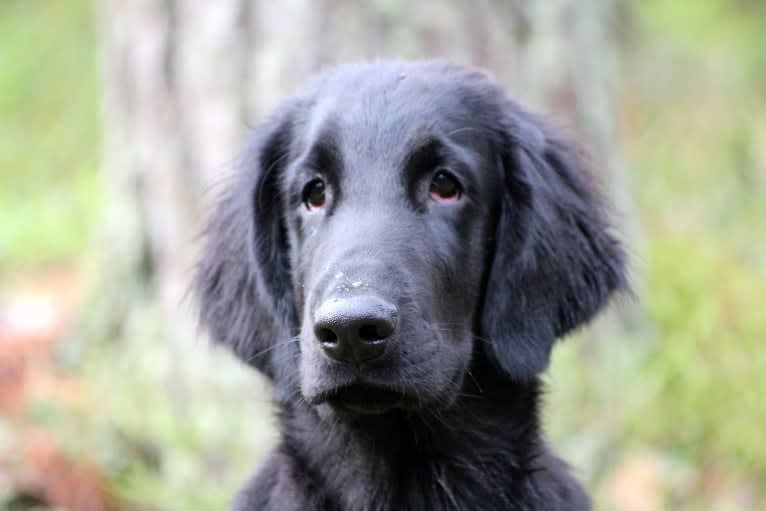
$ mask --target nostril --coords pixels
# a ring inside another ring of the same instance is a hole
[[[390,336],[392,332],[391,326],[379,324],[366,324],[359,327],[358,333],[361,340],[370,343],[372,343],[383,340]]]
[[[379,334],[377,326],[369,324],[371,325],[363,325],[359,330],[359,335],[362,341],[371,342],[382,340],[385,336]]]
[[[316,331],[317,337],[321,344],[329,347],[337,345],[338,341],[338,337],[333,331],[327,328],[321,328]]]

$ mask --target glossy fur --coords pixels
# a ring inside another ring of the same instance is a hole
[[[587,495],[545,445],[539,422],[541,381],[554,341],[592,318],[614,291],[624,287],[624,255],[606,220],[603,204],[576,148],[512,100],[484,74],[442,62],[380,62],[339,67],[319,76],[303,92],[288,100],[258,129],[236,177],[211,215],[205,248],[196,278],[202,321],[216,339],[273,380],[281,433],[279,446],[234,501],[233,510],[313,511],[532,510],[589,510]],[[382,359],[366,365],[341,364],[325,356],[312,328],[320,304],[361,295],[377,297],[396,307],[399,321]],[[381,413],[351,413],[335,401],[344,389],[384,388],[401,396],[402,403]],[[443,203],[430,199],[427,188],[436,168],[447,168],[460,179],[464,192],[457,202]],[[327,204],[313,212],[301,200],[302,186],[318,175],[327,182]]]

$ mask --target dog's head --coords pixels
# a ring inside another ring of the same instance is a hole
[[[296,381],[308,403],[350,413],[381,413],[394,408],[444,407],[453,401],[474,357],[480,354],[511,380],[528,380],[545,369],[554,340],[592,318],[614,290],[624,285],[624,253],[609,230],[599,196],[575,148],[552,133],[540,120],[522,109],[482,74],[445,63],[393,63],[345,66],[320,76],[301,94],[289,100],[259,128],[237,176],[212,216],[197,279],[202,318],[216,340],[232,346],[239,356],[278,381]]]

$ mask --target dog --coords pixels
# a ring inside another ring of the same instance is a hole
[[[234,178],[210,216],[194,286],[200,305],[200,319],[215,339],[272,380],[281,440],[255,476],[234,499],[234,511],[347,511],[504,510],[575,511],[591,509],[587,494],[545,444],[540,422],[541,376],[556,340],[592,319],[615,292],[626,288],[626,255],[610,224],[607,207],[579,149],[540,118],[521,107],[484,73],[445,62],[381,61],[340,66],[320,74],[304,90],[286,101],[257,129]]]

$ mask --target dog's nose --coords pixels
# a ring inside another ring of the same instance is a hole
[[[371,361],[383,355],[396,330],[398,319],[398,312],[395,306],[378,298],[367,296],[341,299],[337,298],[327,300],[315,312],[314,331],[324,352],[330,357],[338,361],[359,363]]]

